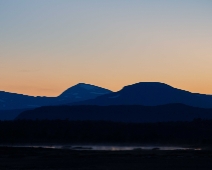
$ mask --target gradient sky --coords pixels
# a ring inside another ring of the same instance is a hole
[[[37,96],[56,96],[69,87],[81,82],[92,84],[110,89],[114,91],[118,91],[125,85],[144,81],[163,82],[175,87],[187,90],[193,92],[212,94],[212,0],[0,0],[0,90],[27,94]]]

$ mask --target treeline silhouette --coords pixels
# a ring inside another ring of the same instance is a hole
[[[0,121],[0,144],[36,144],[40,143],[57,144],[55,143],[62,144],[66,143],[81,144],[98,144],[102,143],[107,144],[111,143],[122,144],[157,144],[176,145],[180,144],[199,145],[212,145],[212,120],[206,120],[196,119],[190,122],[180,122],[146,123],[124,123],[101,121],[80,121],[58,120],[28,120],[6,121]]]

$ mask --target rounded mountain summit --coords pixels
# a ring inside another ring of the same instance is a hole
[[[142,82],[138,83],[126,86],[122,89],[120,91],[102,95],[94,99],[78,102],[73,104],[82,105],[135,105],[154,106],[167,104],[174,103],[179,103],[191,106],[197,107],[208,108],[212,108],[212,96],[210,95],[194,93],[187,91],[175,88],[166,84],[158,82]]]
[[[104,88],[93,85],[88,84],[84,83],[79,83],[71,87],[66,90],[60,95],[59,94],[58,99],[63,100],[65,100],[71,102],[80,101],[89,99],[93,99],[101,95],[103,95],[113,92],[109,90]]]

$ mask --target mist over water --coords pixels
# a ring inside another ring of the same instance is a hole
[[[58,149],[62,149],[79,150],[86,150],[103,151],[123,151],[140,150],[201,150],[201,148],[195,148],[176,146],[159,146],[155,145],[141,146],[128,146],[110,145],[12,145],[12,147],[23,147],[40,148]]]

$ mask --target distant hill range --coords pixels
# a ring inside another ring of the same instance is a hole
[[[103,106],[112,105],[137,105],[152,106],[163,105],[173,103],[179,103],[195,107],[208,108],[212,108],[212,95],[207,95],[203,94],[193,93],[172,87],[168,85],[163,83],[153,82],[140,82],[142,83],[137,83],[132,85],[126,86],[121,90],[120,91],[107,94],[98,97],[94,99],[78,102],[74,103],[70,103],[70,105],[99,105]]]
[[[74,86],[73,86],[66,90],[60,95],[56,97],[39,97],[29,96],[21,94],[12,93],[1,91],[0,92],[0,120],[2,120],[7,119],[7,120],[15,118],[21,111],[35,108],[43,106],[56,105],[58,105],[85,100],[92,99],[104,94],[111,93],[111,91],[103,88],[88,84],[82,83],[80,83]]]
[[[68,103],[72,102],[76,102],[89,99],[92,99],[104,94],[111,93],[111,91],[103,88],[88,84],[80,83],[74,86],[73,86],[66,90],[60,95],[56,97],[37,97],[20,94],[12,93],[1,91],[0,92],[0,110],[4,110],[19,109],[33,108],[48,105],[56,105]]]
[[[37,108],[42,106],[65,105],[89,105],[104,106],[119,105],[124,108],[124,105],[134,105],[151,106],[155,106],[173,104],[181,104],[191,106],[198,110],[197,108],[212,108],[212,95],[193,93],[183,90],[175,88],[163,83],[153,82],[142,82],[131,85],[126,86],[118,92],[112,92],[106,89],[92,85],[81,83],[69,88],[57,97],[35,97],[23,95],[4,92],[0,92],[0,118],[5,114],[5,110],[14,110],[13,115],[13,119],[15,114],[18,115],[20,111]],[[56,109],[63,109],[64,106],[55,108]],[[175,107],[170,108],[172,109],[176,109]],[[1,110],[4,110],[3,113]],[[171,111],[174,113],[174,110]],[[168,112],[165,113],[168,114]]]
[[[135,122],[139,123],[144,122],[156,122],[179,121],[191,121],[198,118],[205,119],[212,119],[212,109],[197,108],[180,104],[166,104],[168,105],[152,106],[130,105],[123,105],[101,106],[88,105],[78,106],[46,106],[22,112],[15,120],[46,120],[46,119],[50,120],[54,120],[58,119],[65,120],[65,119],[75,121],[102,121],[125,122]]]

